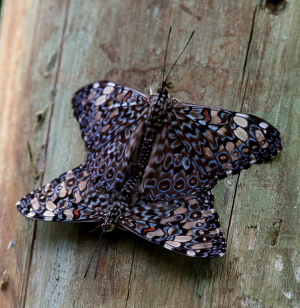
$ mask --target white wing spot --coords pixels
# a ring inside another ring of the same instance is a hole
[[[114,89],[114,87],[112,86],[108,86],[104,88],[102,94],[107,94],[111,93]]]
[[[248,125],[248,120],[242,117],[237,116],[236,115],[233,119],[236,124],[242,127],[247,127]]]
[[[242,128],[241,127],[237,127],[234,131],[234,133],[240,140],[245,141],[248,139],[248,135],[246,131]]]
[[[102,95],[96,100],[95,105],[96,106],[102,105],[106,100],[106,95]]]
[[[57,207],[53,202],[49,201],[46,203],[46,207],[48,210],[53,212]]]
[[[199,250],[203,249],[207,249],[212,248],[213,244],[212,242],[210,243],[198,243],[191,246],[193,249],[199,249]]]
[[[85,190],[87,186],[87,181],[89,180],[86,179],[79,182],[79,190],[81,191]]]
[[[197,221],[189,221],[185,223],[182,227],[182,228],[187,229],[189,230],[193,228],[197,225]]]
[[[73,172],[71,169],[70,171],[68,171],[66,175],[66,179],[68,180],[74,177]]]
[[[256,130],[255,135],[260,144],[262,148],[264,148],[268,147],[269,144],[264,135],[260,130]]]
[[[246,114],[240,113],[236,113],[236,117],[237,116],[244,118],[248,118],[250,117]]]
[[[264,122],[262,122],[258,125],[264,129],[266,129],[268,126],[268,124]]]
[[[196,254],[196,252],[192,250],[188,250],[187,253],[188,256],[195,256]]]
[[[152,238],[156,236],[163,236],[164,234],[163,230],[159,229],[155,230],[157,231],[149,232],[147,233],[147,237]]]
[[[165,225],[165,224],[169,224],[168,223],[173,221],[177,219],[175,216],[170,216],[170,217],[162,219],[161,222],[161,223]]]
[[[212,209],[208,210],[202,212],[202,217],[207,217],[211,215],[216,212],[215,209]]]
[[[59,185],[61,186],[61,190],[60,190],[58,195],[59,195],[60,198],[64,198],[66,196],[67,192],[67,190],[65,186],[65,182],[63,182]]]
[[[168,249],[172,249],[174,247],[179,247],[182,245],[178,242],[171,241],[167,241],[164,245],[164,247]]]
[[[54,213],[50,211],[48,211],[48,210],[44,212],[43,215],[46,221],[47,220],[52,220],[52,218],[54,215]]]
[[[41,208],[40,204],[37,199],[38,198],[35,198],[31,200],[31,204],[33,209],[36,211],[40,209]]]
[[[186,211],[187,213],[187,208],[183,206],[180,207],[175,210],[174,211],[175,216],[176,215],[185,213]]]
[[[70,208],[68,209],[63,212],[64,214],[65,216],[66,214],[66,220],[72,220],[74,215],[73,216],[73,212],[74,208]]]
[[[217,229],[210,231],[210,235],[215,235],[220,233],[220,229],[219,228],[215,228]]]
[[[34,212],[29,212],[26,216],[30,218],[35,216],[37,214]]]
[[[192,237],[190,236],[176,236],[174,239],[174,241],[183,242],[187,242],[192,240]]]

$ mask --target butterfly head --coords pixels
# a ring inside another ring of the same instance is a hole
[[[163,81],[162,86],[158,88],[157,93],[160,98],[166,98],[168,97],[169,99],[169,85],[171,85],[171,82],[169,82]]]
[[[118,224],[110,223],[106,223],[108,222],[104,223],[100,226],[103,228],[105,234],[105,232],[110,232],[117,228],[118,226]]]

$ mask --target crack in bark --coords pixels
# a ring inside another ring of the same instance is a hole
[[[28,267],[27,272],[28,270],[28,275],[25,276],[24,282],[22,285],[22,287],[21,294],[24,292],[24,299],[22,304],[22,298],[23,296],[21,295],[21,304],[23,308],[25,308],[26,304],[27,297],[28,291],[29,279],[32,263],[34,247],[36,236],[37,224],[36,220],[34,223],[32,239],[31,240],[29,253],[28,262]]]
[[[233,198],[231,210],[229,217],[228,227],[227,229],[226,238],[228,239],[229,234],[229,230],[231,229],[232,222],[234,209],[235,207],[237,190],[239,182],[240,176],[240,174],[237,175],[237,180],[235,185]]]
[[[250,51],[250,48],[252,44],[254,29],[256,18],[257,10],[258,6],[256,5],[254,10],[253,12],[252,23],[248,42],[246,55],[245,58],[243,69],[243,73],[240,87],[242,88],[245,78],[246,68],[248,64]],[[233,198],[231,210],[229,218],[229,220],[227,232],[227,239],[229,234],[229,232],[230,228],[231,230],[233,216],[236,200],[237,190],[240,179],[240,172],[237,176],[237,178],[236,185],[235,185]],[[247,89],[247,86],[245,86],[244,93],[243,92],[242,102],[240,110],[242,112],[243,107],[246,93]]]
[[[245,76],[246,68],[248,64],[249,57],[250,47],[252,43],[253,34],[254,30],[255,21],[257,12],[257,7],[256,5],[253,13],[252,22],[249,39],[248,42],[246,55],[243,68],[243,73],[242,77],[241,86],[243,85]],[[245,95],[246,90],[245,88],[244,94]],[[244,95],[243,97],[242,103],[244,100]]]
[[[134,248],[132,256],[132,261],[130,271],[128,285],[127,296],[125,302],[125,307],[123,308],[127,308],[128,304],[129,297],[130,291],[131,280],[133,267],[134,262],[134,258],[136,246],[136,242],[135,241]]]

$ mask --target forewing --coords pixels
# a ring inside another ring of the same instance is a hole
[[[155,203],[149,202],[144,198],[139,199],[132,205],[132,209],[127,212],[121,221],[121,226],[130,231],[131,231],[147,240],[173,251],[187,256],[196,257],[209,258],[223,256],[226,250],[226,244],[225,239],[221,230],[217,212],[213,207],[213,196],[209,190],[197,195],[188,195],[173,199],[168,201]]]
[[[148,199],[153,201],[164,200],[191,193],[198,193],[205,189],[211,188],[216,184],[218,179],[222,179],[229,174],[235,174],[242,170],[248,168],[255,163],[267,162],[281,150],[280,134],[272,125],[255,116],[218,109],[174,102],[167,115],[167,119],[160,133],[154,142],[151,155],[143,177],[141,187]]]
[[[213,186],[214,179],[220,179],[231,173],[236,174],[241,170],[249,168],[253,164],[267,162],[276,155],[282,149],[278,131],[272,125],[261,119],[255,116],[247,114],[237,113],[225,110],[175,102],[172,109],[168,114],[168,120],[171,122],[176,134],[193,160],[198,169],[200,168],[203,177],[211,181]]]
[[[59,177],[55,179],[50,183],[32,192],[23,198],[16,205],[21,214],[33,219],[48,221],[71,222],[81,222],[92,221],[103,222],[104,216],[107,211],[108,203],[110,196],[100,191],[96,192],[89,178],[89,174],[85,163],[78,167],[63,174]]]
[[[75,93],[72,100],[72,104],[75,116],[79,122],[83,137],[89,150],[100,147],[110,140],[115,138],[119,134],[134,123],[138,122],[141,117],[148,111],[150,96],[120,85],[107,81],[99,81],[82,88]]]

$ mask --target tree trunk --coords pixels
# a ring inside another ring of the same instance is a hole
[[[283,1],[218,1],[214,0],[192,1],[82,0],[40,1],[36,0],[10,1],[3,2],[1,21],[0,78],[1,91],[0,136],[0,302],[2,307],[212,307],[300,307],[300,280],[299,177],[300,149],[299,145],[300,55],[299,36],[300,2],[296,0]],[[215,189],[215,205],[228,241],[228,253],[222,258],[203,260],[181,256],[161,248],[124,231],[115,231],[106,235],[103,240],[97,278],[93,278],[95,261],[87,278],[83,277],[100,232],[89,232],[98,225],[36,222],[21,216],[14,205],[23,195],[83,162],[87,157],[78,124],[72,114],[70,98],[79,87],[97,80],[109,80],[148,93],[150,85],[154,92],[161,82],[165,46],[169,26],[173,26],[166,66],[170,68],[194,29],[194,38],[170,76],[172,82],[171,95],[182,101],[254,114],[270,122],[281,131],[284,149],[270,164],[254,166],[239,176],[229,177],[219,183]]]

